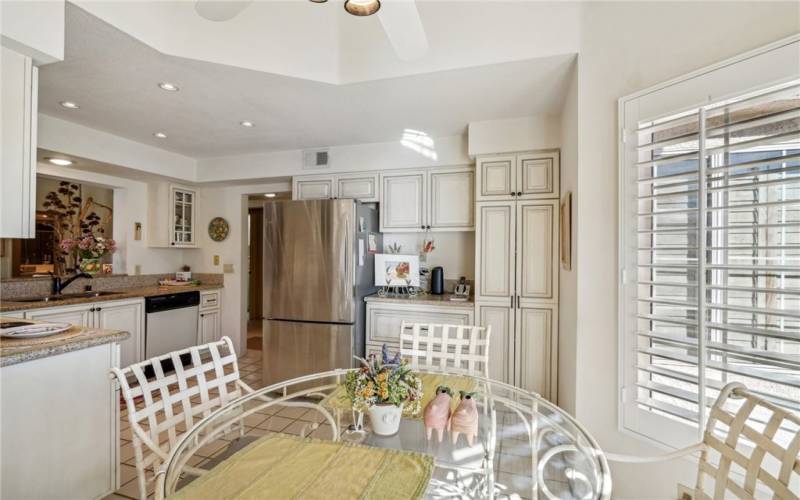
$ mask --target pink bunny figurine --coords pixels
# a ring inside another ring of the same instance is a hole
[[[475,393],[471,392],[460,391],[461,396],[461,400],[459,405],[451,415],[448,427],[452,436],[452,444],[455,445],[460,433],[464,433],[469,446],[472,446],[473,440],[477,438],[478,430],[478,413],[474,397]]]
[[[424,424],[427,435],[427,440],[430,440],[433,429],[437,431],[438,442],[442,442],[444,431],[450,417],[451,399],[451,388],[444,386],[439,386],[436,390],[436,395],[426,406],[424,410]]]

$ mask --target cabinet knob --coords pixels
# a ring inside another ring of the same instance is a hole
[[[170,244],[174,246],[176,244],[174,242],[170,242],[172,243]]]
[[[204,317],[204,313],[203,315],[201,312],[200,317]]]
[[[425,228],[429,230],[431,229],[431,226],[429,225]]]
[[[522,192],[517,192],[517,196],[521,196],[522,194]]]
[[[95,308],[91,308],[90,307],[89,312],[95,312]]]
[[[515,196],[515,192],[512,191],[510,194],[512,197]]]
[[[422,225],[421,228],[422,229],[424,230],[425,229],[425,225]]]
[[[94,310],[99,312],[103,309],[99,307]]]

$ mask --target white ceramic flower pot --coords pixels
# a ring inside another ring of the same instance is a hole
[[[383,436],[390,436],[395,434],[399,431],[399,427],[402,415],[403,405],[398,406],[392,405],[376,405],[372,406],[368,409],[373,432],[378,435]]]

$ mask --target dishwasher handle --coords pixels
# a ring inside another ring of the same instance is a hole
[[[198,306],[200,302],[200,295],[198,291],[194,291],[155,296],[145,298],[145,313],[153,313],[188,307]]]

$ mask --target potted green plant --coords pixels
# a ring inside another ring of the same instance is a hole
[[[372,353],[366,359],[355,357],[361,361],[362,367],[347,374],[345,381],[347,393],[355,409],[369,413],[373,431],[376,435],[389,436],[398,433],[401,418],[403,413],[414,415],[419,412],[422,398],[422,379],[410,370],[406,361],[401,360],[399,353],[390,358],[385,344],[380,357]]]

